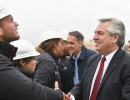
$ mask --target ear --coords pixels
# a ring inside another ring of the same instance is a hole
[[[79,41],[81,48],[83,45],[83,41]]]
[[[25,64],[21,58],[20,63],[22,66],[22,67],[26,65]]]
[[[113,37],[113,43],[117,43],[117,42],[119,39],[119,34],[115,34]]]

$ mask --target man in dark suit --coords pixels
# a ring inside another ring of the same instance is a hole
[[[86,66],[87,61],[89,58],[90,57],[94,54],[96,54],[96,51],[91,50],[86,48],[84,45],[84,37],[80,32],[76,31],[71,31],[73,32],[69,32],[67,39],[67,44],[69,52],[71,55],[71,56],[68,61],[67,68],[67,83],[66,81],[67,86],[66,88],[68,93],[71,89],[72,89],[74,85],[78,84],[80,80],[84,70]],[[75,61],[77,58],[77,66],[75,64],[76,62]],[[78,67],[77,71],[76,68],[77,67]]]
[[[66,96],[66,99],[68,100],[71,98],[77,100],[123,100],[130,100],[130,55],[124,51],[123,51],[121,47],[124,45],[125,41],[125,28],[124,24],[120,20],[113,18],[103,18],[98,20],[100,21],[100,22],[95,31],[94,37],[93,38],[95,42],[95,49],[100,53],[91,57],[88,62],[88,65],[89,67],[87,71],[86,69],[81,80],[79,84],[74,87]],[[105,60],[101,62],[101,59],[102,57],[106,59]],[[104,70],[100,71],[102,65],[103,66],[102,69]],[[99,79],[99,75],[100,73],[100,77]],[[97,81],[98,79],[98,83]]]

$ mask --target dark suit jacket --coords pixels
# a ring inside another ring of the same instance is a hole
[[[120,49],[115,53],[115,54],[109,64],[104,76],[100,85],[99,92],[98,90],[97,99],[95,100],[130,100],[130,55],[128,54],[124,51]],[[100,60],[101,56],[102,55],[98,54],[91,57],[91,58],[88,64],[89,64],[89,68],[88,70],[84,72],[83,76],[79,84],[72,89],[71,92],[76,98],[76,100],[80,100],[77,98],[80,98],[82,100],[89,100],[90,91],[91,87],[92,80],[97,66]]]
[[[78,63],[77,61],[78,66],[78,70],[79,80],[80,80],[84,71],[85,67],[88,67],[86,65],[89,58],[90,57],[94,54],[96,54],[96,51],[91,50],[87,49],[84,45],[81,50],[81,52],[79,56]],[[75,60],[73,58],[73,54],[68,61],[67,70],[67,84],[66,82],[67,86],[66,89],[67,87],[67,92],[68,92],[73,88],[74,84],[73,80],[75,67]]]

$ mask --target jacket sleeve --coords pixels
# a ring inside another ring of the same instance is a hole
[[[29,78],[28,78],[20,72],[15,68],[13,67],[11,62],[6,58],[4,57],[0,57],[0,98],[2,98],[4,100],[62,100],[62,92],[53,90],[54,89],[49,88],[45,86],[41,86],[40,84],[33,82],[33,80]]]
[[[45,85],[49,87],[54,88],[55,75],[55,71],[54,67],[55,69],[54,61],[50,59],[40,59],[40,62],[38,59],[38,62],[36,70],[34,77],[34,80],[39,83],[43,85]]]
[[[80,84],[75,85],[70,91],[70,92],[75,98],[75,100],[82,100],[83,88],[83,80],[84,74],[82,78],[79,83]]]

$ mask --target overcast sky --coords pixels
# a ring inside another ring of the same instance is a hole
[[[51,30],[56,32],[63,31],[75,31],[75,30],[79,31],[84,34],[84,35],[87,40],[93,37],[95,27],[96,27],[99,18],[106,17],[115,17],[123,21],[126,27],[126,44],[130,37],[130,13],[129,8],[130,10],[129,0],[0,0],[0,4],[2,4],[16,11],[13,12],[14,18],[19,24],[19,31],[21,38],[22,39],[26,39],[30,41],[35,45],[37,45],[40,36],[44,31]]]

